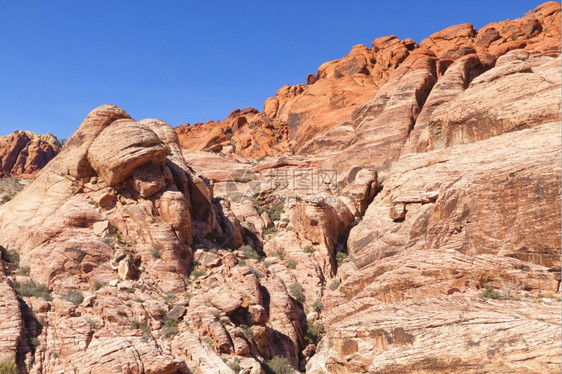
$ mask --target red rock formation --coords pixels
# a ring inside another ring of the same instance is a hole
[[[60,150],[61,146],[60,142],[52,134],[40,135],[27,131],[17,131],[7,136],[0,137],[0,176],[7,176],[28,178],[32,177],[52,159],[53,159]]]
[[[285,86],[278,90],[275,97],[268,98],[261,113],[254,109],[236,110],[225,120],[191,126],[183,125],[177,128],[182,147],[194,151],[203,150],[228,154],[234,152],[246,157],[255,158],[292,152],[309,155],[325,151],[326,146],[340,150],[349,140],[349,129],[342,125],[347,122],[356,123],[357,108],[375,95],[398,67],[404,67],[402,74],[407,74],[407,65],[413,62],[408,58],[414,50],[419,49],[422,55],[433,56],[434,61],[426,65],[427,73],[434,77],[433,83],[427,82],[416,94],[419,110],[436,79],[441,77],[453,62],[464,56],[477,54],[482,59],[480,67],[466,67],[468,75],[463,78],[466,86],[477,75],[492,67],[496,58],[514,49],[536,50],[535,55],[543,56],[557,56],[560,52],[560,4],[548,1],[519,19],[489,24],[478,30],[468,23],[449,27],[423,40],[419,46],[411,39],[401,41],[393,36],[378,38],[373,41],[371,48],[360,45],[354,46],[349,54],[340,59],[324,63],[314,75],[309,74],[306,85]],[[414,119],[420,112],[413,112]],[[339,131],[329,131],[337,127]]]
[[[16,357],[21,368],[33,361],[32,373],[116,371],[163,373],[229,373],[239,370],[257,374],[275,356],[283,356],[291,366],[310,373],[431,373],[547,373],[560,371],[560,284],[560,31],[560,4],[549,2],[517,20],[491,24],[477,31],[469,23],[448,28],[419,43],[390,37],[375,39],[371,48],[357,46],[344,58],[321,65],[316,75],[307,76],[307,85],[285,86],[265,102],[262,114],[254,109],[236,110],[226,120],[175,129],[158,120],[133,121],[125,111],[110,105],[93,110],[60,153],[22,192],[0,208],[0,244],[5,258],[14,249],[20,254],[20,268],[8,263],[0,270],[0,327],[8,332],[0,337],[0,360]],[[47,285],[53,300],[37,290],[30,296],[20,285],[31,280]],[[320,179],[317,171],[335,171],[335,179]],[[252,158],[279,153],[264,162]]]

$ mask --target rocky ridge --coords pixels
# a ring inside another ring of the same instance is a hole
[[[16,131],[9,135],[0,137],[0,177],[4,177],[9,176],[23,178],[31,178],[51,160],[57,155],[62,146],[56,137],[51,134],[39,135],[29,131]]]
[[[322,65],[317,74],[307,77],[307,86],[287,86],[266,102],[262,113],[252,109],[236,111],[224,121],[174,129],[160,120],[134,121],[123,109],[106,105],[92,111],[60,152],[19,195],[0,208],[0,244],[2,248],[0,319],[0,361],[15,360],[23,372],[230,373],[282,372],[290,367],[310,373],[431,373],[551,373],[560,372],[560,149],[560,4],[549,1],[517,20],[491,24],[477,31],[469,24],[452,26],[417,44],[392,37],[378,38],[371,48],[356,46],[348,57]],[[280,153],[261,161],[254,158]]]

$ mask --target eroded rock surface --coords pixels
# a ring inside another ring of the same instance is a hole
[[[264,373],[271,363],[311,373],[560,373],[560,109],[560,4],[549,1],[517,20],[494,23],[477,30],[470,24],[456,25],[436,33],[419,43],[390,36],[375,39],[370,48],[356,45],[345,57],[324,64],[301,85],[284,86],[258,109],[235,110],[226,120],[173,128],[157,118],[135,121],[122,109],[108,105],[93,110],[63,148],[22,192],[0,207],[0,290],[0,360],[14,360],[22,372],[42,374],[65,372],[186,373]]]

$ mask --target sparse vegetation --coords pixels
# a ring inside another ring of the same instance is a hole
[[[304,336],[304,341],[308,344],[316,344],[320,338],[323,333],[324,335],[324,327],[323,323],[319,322],[313,322],[315,323],[307,322],[306,328]]]
[[[296,269],[297,263],[296,261],[291,259],[287,263],[287,267],[290,269],[294,269],[292,270]]]
[[[316,313],[321,313],[323,309],[323,305],[320,299],[318,299],[311,305],[313,309]]]
[[[20,257],[18,252],[14,250],[3,250],[2,253],[2,260],[9,263],[13,264],[14,266],[19,267],[19,265]]]
[[[101,281],[96,281],[95,283],[94,281],[92,288],[96,291],[100,289],[105,286],[105,283],[99,282]]]
[[[303,252],[309,254],[314,253],[314,247],[311,245],[309,245],[303,248]]]
[[[280,260],[284,260],[285,256],[285,255],[282,250],[278,250],[272,255],[274,256],[280,259]]]
[[[20,283],[18,282],[14,282],[14,286],[16,294],[20,297],[33,297],[31,296],[43,298],[48,301],[52,301],[52,297],[49,290],[47,286],[37,283],[33,281],[28,281],[30,282],[26,282]]]
[[[205,268],[196,268],[191,272],[191,276],[194,278],[198,278],[206,274],[206,272]]]
[[[268,228],[263,231],[263,235],[265,236],[266,235],[272,234],[277,232],[279,230],[275,227],[272,227]]]
[[[238,250],[244,253],[245,257],[249,259],[259,259],[260,257],[256,251],[255,252],[254,248],[249,245],[244,245],[240,247],[239,246]]]
[[[485,298],[498,299],[500,298],[500,294],[492,286],[488,284],[484,284],[483,286],[485,290],[483,293],[481,293],[480,297]]]
[[[160,259],[161,257],[160,253],[160,249],[158,245],[157,244],[153,244],[152,248],[150,249],[150,253],[153,258],[156,259]]]
[[[151,333],[150,329],[146,323],[144,322],[133,320],[131,323],[131,328],[133,329],[137,329],[143,331],[143,333],[150,335]]]
[[[226,364],[236,373],[240,372],[241,368],[240,366],[240,362],[238,357],[234,357],[234,358]]]
[[[2,202],[6,203],[12,200],[12,199],[17,193],[23,189],[24,185],[21,183],[22,179],[7,177],[3,178],[0,178],[0,194]]]
[[[299,283],[294,283],[289,286],[289,291],[292,296],[298,301],[302,303],[305,301],[304,290],[301,284]]]
[[[337,252],[336,257],[336,262],[338,267],[342,267],[341,266],[343,263],[348,257],[348,256],[346,253],[342,252]]]
[[[334,280],[330,285],[329,287],[331,291],[334,291],[338,289],[340,285],[340,281],[338,280]]]
[[[76,306],[80,305],[84,299],[84,297],[81,291],[79,290],[75,290],[69,289],[65,295],[63,295],[63,298],[71,302]]]
[[[252,337],[252,332],[249,326],[245,324],[240,324],[239,327],[242,332],[247,339],[251,339]]]
[[[162,336],[165,338],[169,338],[177,334],[178,332],[178,320],[175,318],[171,318],[173,317],[166,316],[163,321]]]
[[[86,316],[86,320],[90,326],[91,326],[93,330],[97,330],[99,327],[99,325],[97,321],[91,318],[87,317]]]
[[[253,267],[250,267],[250,271],[257,277],[255,278],[261,279],[263,277],[263,273],[257,269]]]
[[[285,217],[285,218],[282,219],[282,222],[289,223],[290,221],[290,219]]]
[[[31,275],[30,274],[30,267],[28,266],[23,266],[19,269],[18,274],[18,275],[27,276]]]
[[[19,371],[16,364],[11,358],[10,360],[6,360],[2,362],[0,362],[0,374],[17,374],[20,372]]]
[[[263,367],[267,374],[291,374],[294,370],[289,364],[286,358],[280,356],[276,356],[269,360],[265,361]]]

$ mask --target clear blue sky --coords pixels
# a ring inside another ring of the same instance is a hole
[[[108,103],[119,105],[136,119],[160,118],[173,125],[210,120],[210,116],[189,98],[149,57],[154,56],[186,89],[190,91],[215,119],[223,119],[234,109],[252,106],[262,110],[263,101],[283,85],[304,83],[307,73],[315,73],[321,63],[346,55],[354,44],[370,44],[375,37],[394,34],[401,38],[411,37],[418,42],[432,33],[454,24],[470,22],[479,28],[490,22],[517,18],[543,1],[492,0],[454,1],[315,1],[295,0],[275,1],[44,1],[0,0],[0,136],[18,129],[43,133],[50,132],[67,139],[92,108]]]

